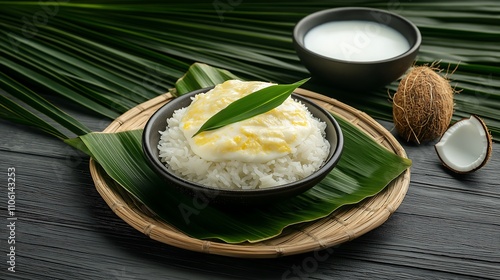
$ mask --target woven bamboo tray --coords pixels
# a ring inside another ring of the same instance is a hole
[[[354,239],[379,226],[386,221],[401,203],[408,189],[410,180],[410,170],[408,169],[395,179],[380,193],[357,204],[340,208],[327,217],[315,221],[289,227],[285,229],[281,235],[271,239],[255,243],[230,244],[222,242],[203,240],[192,238],[156,217],[112,180],[95,161],[90,160],[90,171],[97,190],[114,213],[134,228],[155,240],[177,247],[193,251],[234,257],[249,258],[274,258],[328,248]],[[407,157],[404,150],[397,141],[387,130],[366,114],[334,99],[307,90],[299,89],[295,93],[308,97],[322,106],[333,111],[371,136],[379,143],[391,151],[403,157]],[[174,98],[167,93],[137,106],[120,116],[107,127],[103,132],[116,132],[134,129],[142,128],[153,113],[163,105]]]

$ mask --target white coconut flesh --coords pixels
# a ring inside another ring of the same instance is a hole
[[[440,159],[447,168],[459,173],[465,173],[473,171],[479,168],[485,164],[489,157],[491,152],[491,137],[482,121],[476,115],[471,117],[457,122],[446,131],[440,140],[435,146],[436,151]]]

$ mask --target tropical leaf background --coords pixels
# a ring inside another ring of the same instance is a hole
[[[243,0],[183,1],[175,4],[158,1],[109,0],[101,1],[93,0],[75,1],[0,1],[0,107],[0,118],[35,127],[62,139],[91,131],[84,125],[45,100],[47,95],[61,96],[85,110],[112,119],[134,106],[174,87],[175,82],[195,61],[226,69],[243,78],[288,83],[308,76],[307,70],[300,63],[293,49],[291,35],[295,23],[308,14],[322,9],[345,6],[373,7],[388,10],[406,17],[418,26],[423,36],[423,42],[416,64],[440,62],[445,74],[449,69],[458,69],[450,76],[453,85],[462,93],[455,95],[456,108],[454,120],[476,113],[485,120],[496,140],[500,138],[500,28],[500,1],[408,1],[400,0],[378,1],[253,1]],[[389,96],[395,90],[397,83],[359,96],[311,81],[305,87],[336,98],[381,119],[392,120],[392,111]]]

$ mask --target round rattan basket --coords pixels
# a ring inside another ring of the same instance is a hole
[[[97,190],[114,213],[134,228],[155,240],[177,247],[193,251],[234,257],[249,258],[274,258],[328,248],[354,239],[379,226],[386,221],[402,202],[409,186],[410,178],[410,169],[408,169],[390,183],[383,191],[372,197],[367,198],[358,204],[342,207],[326,217],[315,221],[288,227],[278,237],[255,243],[248,243],[230,244],[222,242],[196,239],[187,235],[159,219],[119,186],[91,158],[90,163],[90,171]],[[394,137],[382,126],[366,114],[334,99],[303,89],[299,89],[294,92],[309,98],[328,109],[333,111],[371,136],[379,143],[390,151],[407,158],[405,151]],[[174,98],[171,94],[167,93],[137,106],[120,116],[107,127],[103,132],[116,132],[134,129],[142,128],[153,113],[163,105]]]

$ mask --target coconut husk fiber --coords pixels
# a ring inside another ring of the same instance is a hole
[[[442,136],[450,124],[453,113],[454,102],[453,98],[454,94],[454,90],[447,79],[436,72],[439,69],[432,66],[418,66],[412,68],[405,77],[401,80],[396,93],[393,97],[393,117],[396,130],[401,137],[408,142],[420,143],[435,140]]]

